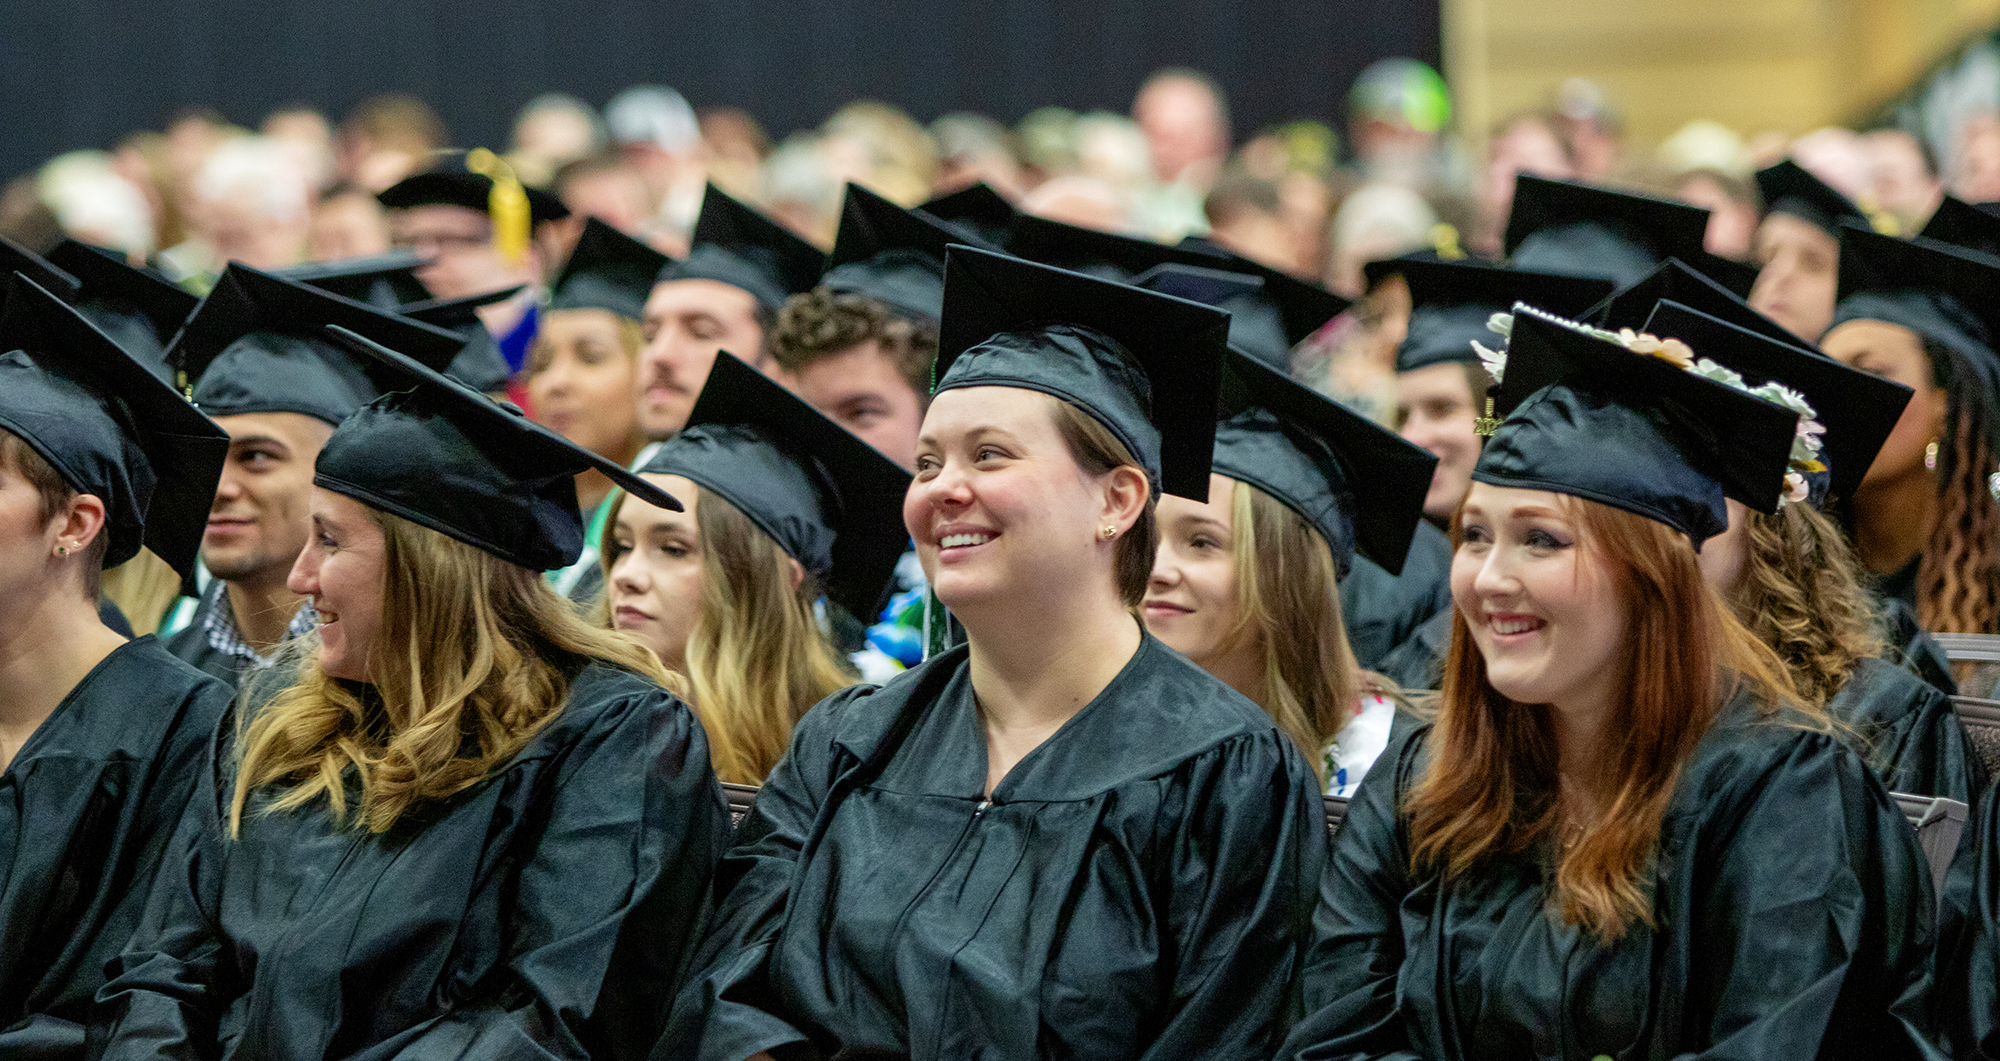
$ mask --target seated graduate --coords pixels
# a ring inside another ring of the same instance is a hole
[[[302,643],[283,689],[249,688],[241,721],[221,726],[144,920],[101,995],[105,1057],[319,1058],[328,1056],[634,1058],[650,1049],[729,822],[696,719],[662,684],[669,676],[633,638],[589,626],[540,574],[574,561],[584,537],[573,477],[589,465],[655,505],[674,506],[670,496],[423,365],[337,328],[328,330],[370,361],[385,394],[344,421],[319,453],[312,504],[314,532],[291,577],[321,616],[316,634]]]
[[[1226,317],[1210,307],[957,246],[949,254],[938,386],[928,411],[904,516],[937,596],[962,620],[969,640],[882,685],[846,691],[808,712],[717,874],[718,906],[655,1058],[906,1057],[1268,1058],[1281,1033],[1326,843],[1323,810],[1311,765],[1257,706],[1145,634],[1135,616],[1155,552],[1154,491],[1206,496]]]
[[[1338,586],[1358,551],[1371,556],[1390,574],[1400,569],[1436,460],[1387,430],[1232,349],[1226,359],[1224,410],[1232,413],[1218,425],[1207,501],[1164,496],[1159,500],[1160,545],[1141,610],[1149,633],[1260,705],[1318,768],[1326,794],[1348,797],[1392,736],[1418,717],[1398,708],[1398,690],[1356,666],[1342,621]]]
[[[1857,559],[1878,581],[1880,594],[1912,606],[1921,628],[1939,633],[2000,633],[2000,503],[1991,478],[2000,467],[2000,318],[2000,266],[1986,257],[1925,239],[1903,241],[1848,225],[1843,229],[1838,306],[1820,347],[1838,361],[1911,387],[1914,395],[1850,500],[1849,517]]]
[[[228,439],[166,384],[54,296],[17,273],[9,277],[0,331],[0,475],[0,1057],[80,1059],[105,965],[123,948],[139,919],[149,885],[199,773],[200,750],[230,701],[227,687],[174,659],[151,637],[129,640],[102,625],[97,610],[99,573],[148,547],[183,574],[191,571],[207,505]]]
[[[830,639],[816,609],[822,597],[859,615],[878,611],[908,539],[899,513],[911,477],[901,467],[726,351],[718,357],[682,431],[659,445],[638,472],[683,502],[682,511],[663,509],[637,497],[614,495],[602,549],[610,621],[654,650],[670,670],[686,675],[691,703],[704,724],[717,777],[723,781],[760,786],[785,753],[796,721],[814,704],[859,681]]]
[[[1766,512],[1779,502],[1791,453],[1818,430],[1793,410],[1720,381],[1711,364],[1683,367],[1523,306],[1514,313],[1497,396],[1505,419],[1488,440],[1456,522],[1453,591],[1458,613],[1437,724],[1417,732],[1366,778],[1330,854],[1304,992],[1308,1013],[1280,1054],[1286,1058],[1690,1057],[1925,1057],[1932,883],[1903,814],[1820,708],[1796,700],[1782,663],[1735,619],[1700,574],[1696,547],[1725,528],[1727,497]]]
[[[1429,254],[1369,263],[1363,268],[1372,288],[1393,275],[1404,278],[1412,305],[1405,335],[1396,352],[1396,428],[1403,438],[1437,456],[1438,464],[1423,504],[1425,523],[1419,526],[1402,574],[1392,582],[1368,565],[1356,565],[1356,577],[1342,581],[1343,602],[1354,613],[1392,619],[1361,630],[1350,621],[1350,637],[1372,662],[1370,667],[1407,689],[1437,689],[1453,621],[1447,580],[1452,548],[1445,530],[1470,484],[1481,441],[1473,427],[1484,406],[1490,383],[1473,346],[1474,340],[1494,341],[1487,320],[1520,300],[1558,314],[1578,314],[1611,293],[1612,285],[1603,279],[1509,269],[1474,262],[1439,260]],[[1382,594],[1410,601],[1406,609],[1390,609],[1371,603]]]
[[[1755,233],[1754,253],[1758,266],[1757,280],[1748,295],[1749,304],[1802,340],[1816,343],[1828,329],[1835,308],[1842,222],[1868,223],[1869,219],[1857,205],[1789,159],[1758,171],[1754,176],[1766,209]]]

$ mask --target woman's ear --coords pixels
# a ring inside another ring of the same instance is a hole
[[[789,584],[791,591],[796,594],[803,582],[805,575],[802,565],[796,560],[788,557],[786,561]]]
[[[100,533],[104,533],[107,514],[105,504],[99,497],[89,494],[79,494],[72,498],[64,512],[57,514],[54,520],[58,544],[70,553],[80,552],[88,547]]]
[[[1103,477],[1104,501],[1102,516],[1106,523],[1116,527],[1121,534],[1137,522],[1151,496],[1150,483],[1142,471],[1132,465],[1123,465],[1113,469]]]

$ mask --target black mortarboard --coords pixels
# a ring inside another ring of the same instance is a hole
[[[1221,307],[1232,310],[1232,344],[1283,370],[1288,367],[1290,350],[1350,307],[1351,301],[1313,283],[1245,257],[1202,238],[1189,236],[1181,242],[1182,249],[1206,252],[1219,259],[1216,267],[1260,277],[1265,283],[1256,299],[1264,323],[1241,328],[1235,318],[1241,314],[1243,326],[1251,323],[1253,306]]]
[[[10,276],[5,310],[0,317],[0,395],[0,426],[21,438],[79,492],[97,496],[106,507],[107,568],[133,558],[144,544],[186,578],[192,570],[229,444],[228,435],[95,326],[53,294],[17,273]]]
[[[67,301],[75,296],[82,286],[77,277],[9,238],[0,235],[0,277],[9,277],[18,272],[49,292]]]
[[[490,215],[494,182],[492,178],[467,168],[467,153],[454,151],[440,156],[427,171],[409,176],[378,194],[377,198],[385,208],[398,209],[437,204],[460,206]],[[523,187],[533,222],[556,220],[568,217],[570,212],[557,197],[539,189]]]
[[[2000,215],[1993,212],[1997,204],[1976,206],[1947,194],[1919,234],[1923,238],[1935,240],[2000,258]]]
[[[1228,317],[1222,311],[1174,297],[974,248],[953,246],[947,254],[945,304],[933,393],[962,387],[997,386],[1037,390],[1073,404],[1111,430],[1150,477],[1154,488],[1197,500],[1207,499],[1222,355],[1227,341]]]
[[[858,185],[849,182],[835,245],[818,286],[834,292],[852,292],[872,297],[911,317],[936,321],[942,310],[944,248],[955,243],[989,247],[984,239],[959,233],[924,215],[904,209]]]
[[[428,262],[413,251],[403,251],[302,264],[270,271],[273,275],[392,312],[405,303],[426,301],[433,296],[414,274]]]
[[[584,525],[575,490],[575,475],[594,469],[645,503],[678,511],[679,501],[615,463],[574,444],[520,413],[406,356],[341,327],[329,327],[328,334],[362,359],[373,361],[391,380],[384,393],[342,422],[322,449],[316,463],[315,484],[410,521],[534,571],[554,570],[577,562],[584,545]]]
[[[1018,214],[1016,208],[987,184],[979,182],[957,191],[938,196],[919,205],[919,210],[996,246],[1004,245],[1014,219]]]
[[[1516,305],[1502,384],[1493,391],[1496,413],[1506,418],[1485,444],[1471,478],[1498,486],[1550,491],[1591,500],[1650,518],[1690,536],[1696,547],[1728,527],[1727,497],[1760,512],[1774,512],[1783,490],[1799,416],[1792,411],[1654,357],[1643,355],[1527,306]]]
[[[463,340],[464,346],[446,368],[445,373],[476,390],[489,393],[503,391],[514,374],[498,344],[476,312],[477,308],[507,300],[522,291],[521,285],[483,294],[453,299],[432,300],[405,304],[398,309],[399,315],[452,332]]]
[[[1506,313],[1519,301],[1560,316],[1576,315],[1612,290],[1608,279],[1526,271],[1467,261],[1412,260],[1370,264],[1393,268],[1409,284],[1412,306],[1406,335],[1396,354],[1396,370],[1403,373],[1445,362],[1478,363],[1473,341],[1496,347],[1501,341],[1486,325],[1494,313]]]
[[[1866,226],[1870,219],[1854,203],[1788,158],[1756,172],[1755,179],[1766,213],[1785,213],[1810,223],[1838,238],[1841,221],[1854,221]]]
[[[1702,257],[1709,211],[1689,205],[1592,186],[1519,174],[1503,245],[1510,264],[1521,269],[1603,277],[1625,285],[1640,279],[1669,256],[1694,261]]]
[[[1853,319],[1872,319],[1897,324],[1962,353],[1980,376],[1989,392],[2000,396],[2000,357],[1994,344],[2000,335],[2000,262],[1975,252],[1920,237],[1912,240],[1896,239],[1850,223],[1843,226],[1837,302],[1830,329]]]
[[[1579,319],[1611,329],[1641,328],[1656,304],[1669,299],[1781,343],[1812,351],[1817,349],[1775,321],[1752,309],[1742,296],[1676,258],[1668,260],[1643,279],[1625,287],[1588,309]]]
[[[1206,268],[1230,269],[1214,253],[1104,232],[1022,213],[1011,226],[1005,250],[1017,257],[1100,278],[1126,282],[1158,265],[1171,263]]]
[[[865,623],[877,616],[909,540],[900,510],[912,476],[901,467],[741,360],[726,353],[720,355],[682,431],[659,445],[641,472],[685,476],[716,494],[745,515],[816,578],[829,597]]]
[[[199,296],[180,288],[155,272],[130,265],[120,255],[71,239],[66,239],[50,251],[48,261],[77,279],[78,287],[69,303],[163,380],[168,377],[164,351],[199,303]]]
[[[192,387],[192,400],[210,416],[281,412],[298,413],[336,424],[380,392],[370,373],[371,362],[356,359],[322,332],[325,325],[338,325],[401,347],[434,366],[446,367],[465,343],[454,333],[375,309],[349,299],[234,263],[230,263],[169,350],[169,361]]]
[[[662,270],[656,280],[708,279],[735,286],[752,294],[767,312],[775,313],[790,295],[810,290],[817,282],[824,263],[824,254],[810,243],[710,184],[706,188],[688,256]]]
[[[674,261],[668,256],[623,233],[595,217],[589,217],[569,259],[553,283],[545,310],[602,309],[636,322],[644,317],[644,304],[658,275]]]
[[[1696,353],[1742,375],[1751,387],[1773,381],[1799,393],[1814,410],[1814,419],[1826,428],[1819,460],[1828,466],[1828,492],[1835,498],[1850,498],[1914,393],[1901,384],[1850,367],[1792,341],[1775,339],[1675,301],[1662,301],[1652,311],[1642,330],[1657,337],[1679,339]],[[1824,497],[1814,496],[1814,504],[1824,504]]]
[[[1222,309],[1230,314],[1229,347],[1281,372],[1288,371],[1294,330],[1286,325],[1286,304],[1296,306],[1303,302],[1324,307],[1314,294],[1300,295],[1301,289],[1317,290],[1293,280],[1290,285],[1249,272],[1226,271],[1223,266],[1235,267],[1225,259],[1216,258],[1214,268],[1168,262],[1153,267],[1132,278],[1133,285]],[[1306,319],[1294,315],[1294,322]],[[1308,335],[1317,325],[1305,330]]]
[[[1387,430],[1236,350],[1228,353],[1222,393],[1223,421],[1217,426],[1212,471],[1257,487],[1298,513],[1322,536],[1331,550],[1340,577],[1345,578],[1356,550],[1392,574],[1400,574],[1438,459]]]

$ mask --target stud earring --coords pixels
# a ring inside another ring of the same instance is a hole
[[[55,550],[58,556],[66,556],[69,551],[69,547],[66,545],[58,545]]]
[[[1925,446],[1924,465],[1927,470],[1935,470],[1937,466],[1939,447],[1939,440],[1933,439]]]
[[[1117,530],[1114,526],[1106,525],[1099,529],[1098,534],[1098,538],[1102,541],[1109,541],[1117,536]]]

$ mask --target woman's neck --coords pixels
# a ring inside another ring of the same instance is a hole
[[[1614,716],[1608,704],[1592,698],[1564,705],[1549,705],[1551,723],[1555,730],[1558,781],[1561,798],[1586,819],[1594,815],[1604,793],[1605,770],[1609,757],[1605,753],[1610,744],[1610,733]]]
[[[1866,570],[1881,577],[1898,571],[1924,548],[1937,514],[1936,482],[1931,474],[1917,470],[1894,479],[1858,486],[1853,499],[1855,555]]]
[[[31,601],[14,601],[0,607],[0,771],[5,769],[31,736],[93,668],[126,640],[100,622],[93,601],[65,589]]]

